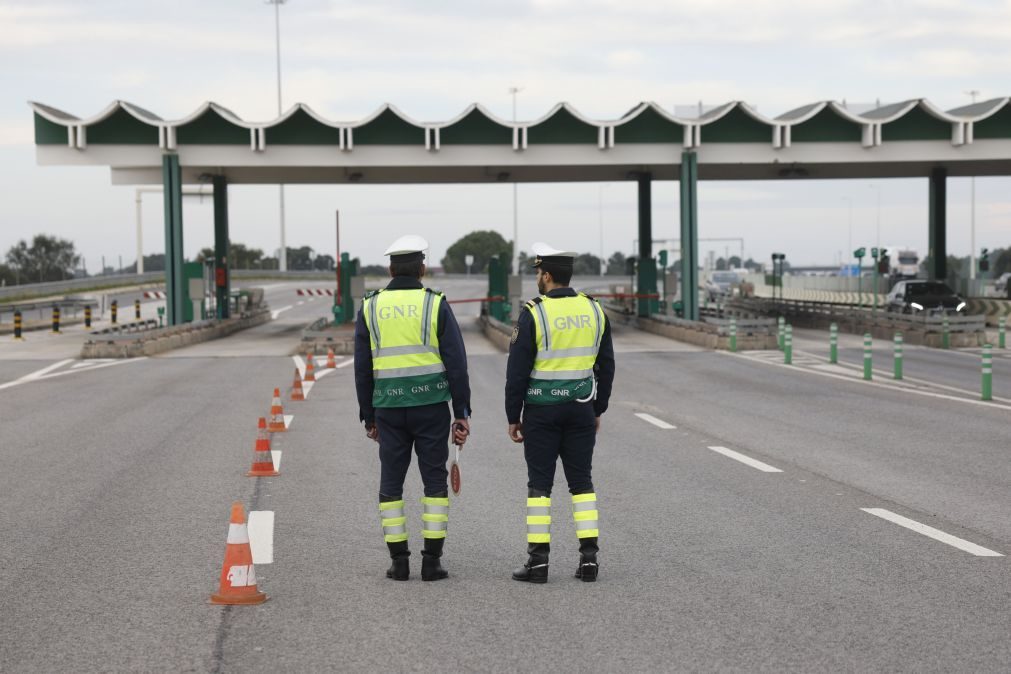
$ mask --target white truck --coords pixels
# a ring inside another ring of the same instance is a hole
[[[889,258],[889,276],[894,279],[913,279],[917,277],[919,273],[919,258],[917,252],[906,247],[896,246],[889,246],[884,249]]]

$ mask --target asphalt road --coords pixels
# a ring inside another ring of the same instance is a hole
[[[267,412],[272,388],[289,385],[298,326],[327,311],[328,300],[298,303],[290,285],[266,289],[277,320],[227,339],[129,363],[62,363],[45,358],[0,357],[3,487],[0,498],[0,671],[580,671],[1005,671],[1011,655],[1011,582],[1007,556],[978,556],[865,511],[883,509],[1002,555],[1011,553],[1010,407],[943,398],[929,390],[867,384],[833,369],[781,366],[772,358],[707,352],[625,328],[615,328],[619,378],[598,438],[594,469],[602,522],[601,580],[592,586],[570,578],[578,554],[562,476],[557,475],[551,579],[545,587],[515,583],[508,573],[524,559],[525,472],[521,448],[506,438],[502,397],[505,356],[492,349],[467,318],[477,305],[457,305],[467,334],[474,408],[473,435],[463,455],[464,492],[452,501],[444,583],[419,581],[420,480],[412,469],[406,491],[415,576],[409,583],[390,583],[375,502],[379,459],[358,424],[350,366],[321,377],[304,403],[285,403],[293,425],[273,443],[283,454],[280,477],[247,479],[257,417]],[[259,584],[272,598],[261,606],[220,608],[206,604],[219,575],[230,503],[237,498],[249,509],[275,512],[274,561],[257,567]],[[450,299],[482,291],[480,280],[446,283]],[[765,464],[768,473],[733,457]],[[638,413],[676,427],[663,429]],[[59,364],[35,378],[17,378]]]

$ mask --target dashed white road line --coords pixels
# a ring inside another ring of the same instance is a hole
[[[899,515],[886,509],[878,508],[861,508],[861,510],[936,540],[977,556],[998,557],[1005,556],[1000,553],[978,545],[929,526]]]
[[[280,314],[293,308],[293,305],[288,305],[272,311],[271,316],[272,319],[276,319]]]
[[[783,471],[770,465],[734,451],[722,446],[710,446],[709,449],[720,454],[738,461],[763,472],[772,473],[781,473]]]
[[[273,562],[274,511],[250,511],[247,523],[247,529],[253,564],[269,564]]]
[[[651,415],[646,413],[640,413],[638,412],[633,415],[661,429],[676,429],[676,426],[669,423]]]

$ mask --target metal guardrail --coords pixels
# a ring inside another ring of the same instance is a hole
[[[943,331],[946,317],[950,332],[979,332],[986,328],[986,315],[961,315],[955,314],[922,316],[890,313],[880,310],[875,312],[870,309],[859,309],[846,304],[797,300],[774,300],[763,298],[738,298],[727,304],[727,309],[732,312],[739,311],[804,316],[816,316],[839,321],[861,321],[870,322],[897,330],[916,330],[939,333]]]
[[[0,301],[8,298],[26,296],[42,297],[87,289],[96,289],[109,288],[126,285],[138,285],[164,281],[164,272],[152,272],[143,274],[107,275],[93,276],[71,280],[0,287]]]

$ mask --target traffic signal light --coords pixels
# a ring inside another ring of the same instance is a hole
[[[890,260],[888,254],[883,254],[880,258],[877,263],[878,273],[882,275],[888,275],[890,266]]]
[[[988,249],[983,247],[979,260],[979,272],[988,272],[989,268]]]
[[[668,259],[668,255],[667,250],[661,250],[658,257],[659,261],[659,264],[662,268],[666,268]]]
[[[630,257],[626,259],[626,274],[630,276],[635,274],[637,259],[636,257]]]

